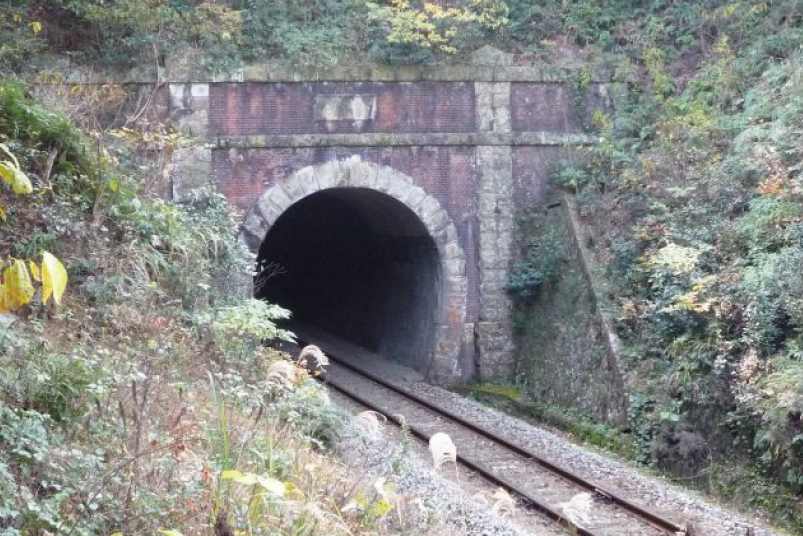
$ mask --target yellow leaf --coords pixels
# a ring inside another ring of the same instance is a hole
[[[264,475],[257,475],[256,479],[262,488],[269,492],[279,496],[283,498],[286,492],[286,487],[284,483],[274,478]]]
[[[15,193],[20,194],[27,194],[33,192],[32,184],[26,175],[9,161],[0,161],[0,177],[10,185]]]
[[[234,470],[229,470],[225,471],[221,471],[220,478],[226,480],[236,480],[241,479],[244,475],[242,472]]]
[[[52,293],[54,301],[57,305],[59,304],[67,283],[68,278],[66,270],[59,260],[49,252],[44,251],[41,272],[41,276],[43,287],[43,294],[42,301],[46,304]]]
[[[245,473],[235,470],[221,471],[220,478],[224,480],[231,480],[244,485],[250,485],[259,484],[265,490],[273,494],[283,497],[286,492],[286,488],[285,483],[266,475],[260,475],[252,473]]]
[[[14,167],[19,168],[19,163],[15,156],[5,144],[0,143],[0,151],[2,151],[9,159]]]
[[[32,261],[28,261],[28,265],[31,275],[35,281],[40,282],[41,282],[40,270],[36,263]]]
[[[11,266],[7,267],[3,273],[4,301],[4,309],[9,310],[17,309],[29,303],[35,292],[27,268],[23,260],[14,260]]]
[[[42,29],[42,25],[39,21],[36,21],[29,23],[29,26],[35,34],[38,34]]]
[[[15,193],[20,194],[32,193],[33,189],[30,180],[21,170],[17,159],[6,145],[0,143],[0,155],[5,155],[0,161],[0,177],[10,185]]]
[[[11,309],[7,302],[6,295],[7,297],[7,289],[4,283],[0,282],[0,314],[9,312]]]

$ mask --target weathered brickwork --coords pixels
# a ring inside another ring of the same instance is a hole
[[[212,169],[219,189],[244,214],[268,188],[282,182],[306,166],[358,156],[365,161],[392,168],[408,176],[443,206],[457,229],[461,244],[468,259],[476,259],[478,254],[474,237],[478,236],[477,203],[477,172],[474,147],[379,147],[351,148],[317,148],[212,150]],[[467,264],[468,297],[467,322],[475,322],[479,313],[479,278],[477,262]]]
[[[592,111],[611,112],[618,89],[595,78],[584,86],[543,69],[506,63],[434,70],[406,68],[318,73],[285,72],[248,68],[239,81],[168,83],[171,109],[181,130],[198,138],[198,146],[176,153],[173,185],[176,196],[211,181],[243,213],[248,244],[255,249],[282,207],[312,191],[304,181],[319,172],[325,184],[346,188],[372,181],[364,176],[379,168],[384,181],[398,181],[398,187],[383,183],[375,187],[403,201],[413,196],[417,207],[437,230],[446,224],[456,237],[439,244],[445,272],[452,272],[442,320],[436,327],[431,377],[443,381],[478,373],[482,379],[509,378],[516,372],[509,299],[505,289],[514,255],[515,214],[520,208],[544,201],[550,189],[546,178],[555,164],[577,152],[570,147],[591,142]],[[418,191],[426,195],[425,207],[419,206]],[[268,218],[259,207],[272,213]]]
[[[365,132],[384,133],[469,132],[475,130],[474,83],[461,82],[367,83],[245,83],[239,84],[223,83],[210,85],[210,130],[217,135],[343,133]]]
[[[613,108],[614,90],[609,90],[607,85],[595,83],[580,88],[574,83],[526,83],[511,83],[512,129],[517,132],[540,131],[568,133],[581,133],[593,124],[591,115],[593,111],[598,110],[609,113]]]
[[[529,146],[513,147],[512,156],[514,197],[518,209],[537,205],[547,201],[549,186],[548,178],[556,165],[577,157],[577,150],[565,147]]]

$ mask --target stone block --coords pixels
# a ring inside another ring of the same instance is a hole
[[[429,228],[433,218],[437,212],[441,208],[438,202],[432,197],[426,196],[419,208],[418,213],[422,220],[427,226]]]
[[[315,166],[314,170],[320,190],[335,187],[337,184],[340,167],[338,162],[334,161],[330,161],[316,166]]]
[[[315,95],[313,106],[313,118],[317,121],[350,121],[356,124],[375,119],[377,110],[377,96],[373,94],[329,95]]]
[[[464,259],[447,259],[442,261],[443,266],[445,274],[449,277],[464,277],[466,268]]]
[[[251,210],[247,215],[243,223],[243,229],[249,233],[253,237],[259,239],[260,244],[266,235],[270,226],[266,220],[255,210]]]
[[[401,199],[404,195],[411,187],[411,182],[408,176],[394,171],[389,177],[389,187],[387,191],[388,195],[397,199]]]
[[[274,206],[280,213],[284,211],[294,204],[294,200],[289,193],[285,191],[283,184],[279,184],[270,189],[267,194],[267,198],[270,204]]]
[[[287,181],[286,180],[282,186],[283,191],[286,193],[292,204],[298,202],[308,194],[302,182],[295,177]]]
[[[374,166],[362,165],[353,165],[353,169],[351,171],[351,185],[357,187],[371,187],[372,181],[376,175],[377,171]]]
[[[213,185],[211,162],[211,151],[209,147],[202,145],[197,147],[180,148],[174,151],[172,158],[172,168],[171,175],[173,190],[173,198],[177,200],[185,199],[194,189]]]
[[[433,238],[441,233],[450,222],[448,214],[443,208],[440,208],[431,215],[425,223]]]
[[[414,186],[409,189],[407,193],[406,197],[403,201],[413,212],[420,213],[421,205],[427,195],[425,191],[421,187]]]
[[[295,179],[299,184],[303,192],[307,195],[314,193],[320,190],[320,187],[318,183],[314,168],[311,165],[302,169],[295,174]]]
[[[456,240],[447,242],[443,247],[442,258],[446,260],[458,258],[464,258],[464,253],[462,248]]]
[[[377,175],[374,180],[374,187],[375,189],[384,193],[388,193],[391,189],[393,178],[393,174],[388,168],[383,168]]]

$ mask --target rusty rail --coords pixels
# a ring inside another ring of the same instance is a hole
[[[536,454],[497,435],[488,429],[467,420],[426,400],[407,390],[391,383],[360,367],[328,354],[331,361],[384,387],[454,422],[539,465],[582,489],[619,506],[633,515],[670,534],[684,533],[684,528],[656,513],[646,509],[551,462]],[[515,493],[529,505],[554,521],[562,524],[580,536],[596,536],[537,499],[531,496],[515,484],[493,474],[491,470],[476,462],[458,456],[459,462],[495,484]],[[324,377],[323,381],[356,402],[387,417],[389,421],[401,426],[401,420],[368,401],[345,386],[336,383]],[[410,432],[421,440],[428,441],[430,436],[425,432],[409,425]]]

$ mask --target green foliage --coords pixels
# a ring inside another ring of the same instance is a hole
[[[0,87],[0,142],[4,141],[19,160],[19,169],[43,169],[43,163],[49,160],[53,162],[49,177],[34,177],[35,186],[51,189],[59,196],[80,202],[85,210],[91,207],[98,194],[98,161],[90,158],[87,148],[91,146],[87,136],[81,133],[67,117],[49,110],[35,103],[20,84],[2,83]]]
[[[14,490],[12,493],[0,493],[0,525],[5,528],[4,534],[33,534],[45,531],[56,533],[61,530],[87,536],[99,532],[106,532],[112,527],[109,510],[120,508],[114,497],[108,494],[96,494],[88,504],[71,504],[85,489],[87,480],[104,468],[101,456],[63,446],[64,438],[61,433],[53,429],[51,419],[33,410],[13,410],[0,402],[0,491]],[[65,514],[68,508],[92,514],[69,517]]]
[[[102,392],[102,386],[105,380],[96,363],[78,354],[66,355],[54,352],[46,346],[23,340],[8,341],[5,353],[6,359],[0,369],[0,397],[16,407],[34,411],[48,416],[57,422],[67,422],[82,416],[89,408],[90,403]]]
[[[46,16],[43,35],[57,48],[69,51],[83,59],[97,63],[106,63],[126,67],[142,63],[163,67],[165,50],[171,47],[182,48],[205,48],[208,63],[204,66],[214,71],[222,66],[230,66],[238,46],[241,23],[240,12],[223,2],[209,1],[194,2],[159,0],[116,0],[108,1],[86,0],[46,0],[40,9]]]
[[[279,56],[292,58],[294,62],[329,65],[337,63],[343,58],[356,51],[362,41],[362,36],[368,29],[366,25],[366,9],[364,3],[356,0],[326,0],[315,2],[295,2],[291,0],[245,0],[243,14],[243,45],[247,48],[246,56],[253,59],[267,56]]]
[[[237,305],[205,310],[197,315],[197,321],[200,327],[209,331],[211,338],[220,349],[223,361],[239,362],[249,366],[251,357],[259,357],[257,350],[265,343],[279,340],[293,342],[295,337],[291,332],[277,327],[276,322],[290,318],[290,312],[276,305],[255,299],[248,299]]]
[[[526,301],[534,296],[541,285],[552,281],[559,273],[561,266],[564,261],[565,254],[559,230],[553,225],[540,230],[539,234],[532,235],[527,243],[524,259],[513,265],[506,289],[519,300]]]
[[[25,145],[28,149],[24,153],[17,151],[15,146],[10,146],[20,159],[23,168],[37,151],[42,152],[54,150],[58,152],[54,172],[67,172],[75,170],[87,173],[91,170],[85,154],[86,139],[70,121],[64,116],[50,111],[36,104],[20,84],[10,83],[0,84],[0,136],[13,140],[14,145]]]
[[[634,86],[610,128],[600,129],[601,143],[590,149],[583,173],[563,169],[558,178],[573,188],[589,221],[608,292],[600,294],[617,313],[617,329],[627,349],[620,364],[636,381],[631,395],[630,428],[635,438],[635,455],[641,462],[692,477],[726,459],[749,459],[767,475],[797,490],[802,469],[798,356],[803,319],[803,285],[799,267],[803,261],[800,220],[803,204],[800,189],[801,147],[790,142],[800,129],[802,56],[799,47],[778,47],[800,35],[801,10],[795,2],[764,4],[737,2],[675,3],[659,13],[638,6],[630,28],[633,38],[622,38],[620,22],[614,23],[614,40],[633,61],[641,63],[650,80],[648,92]],[[778,503],[766,506],[776,512],[786,509]]]
[[[43,251],[41,267],[31,260],[27,263],[19,259],[0,259],[0,267],[2,271],[0,279],[0,313],[18,309],[30,303],[35,291],[31,279],[42,282],[42,303],[46,304],[52,294],[55,304],[59,303],[67,283],[66,271],[60,261],[47,251]],[[18,160],[5,145],[0,143],[0,177],[11,186],[16,194],[28,194],[32,192],[32,186],[27,176],[20,168]],[[5,223],[6,209],[0,203],[0,219]]]
[[[777,482],[767,478],[757,469],[746,464],[717,463],[710,466],[702,476],[707,482],[707,486],[709,490],[723,497],[728,497],[733,501],[745,504],[769,513],[789,526],[799,530],[803,525],[803,517],[796,505],[799,499],[792,491]]]
[[[567,165],[557,172],[555,176],[557,182],[566,188],[578,192],[587,186],[590,180],[589,175],[585,169],[571,165]]]
[[[665,52],[661,49],[657,47],[651,47],[644,51],[643,61],[652,80],[652,83],[655,93],[657,99],[662,100],[672,93],[674,89],[673,83],[665,70]]]
[[[486,29],[495,30],[508,22],[507,16],[508,8],[505,3],[497,0],[473,0],[469,2],[452,4],[447,8],[433,3],[425,2],[419,5],[406,0],[392,0],[390,6],[367,3],[370,19],[390,28],[387,37],[388,42],[394,44],[410,44],[451,54],[458,52],[454,42],[464,25],[476,24]]]
[[[610,426],[596,422],[575,408],[536,401],[526,396],[519,387],[504,385],[477,385],[464,389],[469,396],[493,407],[500,407],[513,413],[569,432],[578,439],[598,447],[621,454],[630,454],[632,446],[631,439],[620,431]]]
[[[142,201],[132,190],[119,198],[109,210],[109,215],[117,219],[127,243],[120,253],[119,271],[124,274],[119,291],[130,294],[140,300],[156,299],[165,292],[180,299],[185,308],[206,304],[225,305],[238,298],[237,293],[252,272],[253,257],[244,245],[234,240],[236,225],[234,213],[225,198],[220,194],[209,189],[197,189],[189,199],[180,204],[158,200]]]
[[[42,51],[44,47],[39,35],[43,26],[35,16],[26,14],[22,9],[17,10],[12,7],[14,3],[10,6],[0,8],[0,72],[10,73],[24,66],[26,61],[36,53]]]

